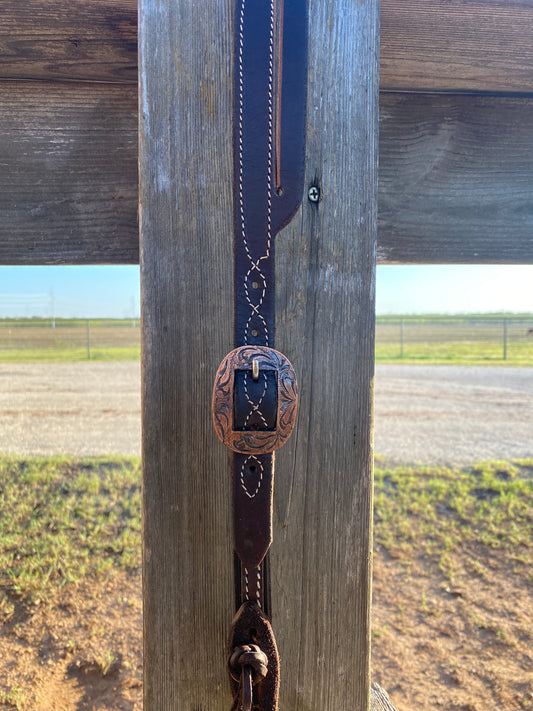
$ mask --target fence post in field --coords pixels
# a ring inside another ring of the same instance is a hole
[[[403,317],[400,321],[400,358],[404,358],[404,322]]]
[[[55,328],[56,326],[55,315],[55,299],[54,292],[55,291],[51,290],[50,295],[50,311],[51,319],[50,317],[51,324],[51,328]]]
[[[507,350],[508,328],[508,319],[504,317],[503,324],[503,359],[506,360],[507,358]]]
[[[231,704],[226,668],[228,627],[235,611],[231,525],[230,473],[225,448],[217,441],[210,415],[213,380],[218,364],[233,346],[233,163],[232,148],[234,4],[228,0],[141,0],[139,8],[140,213],[143,360],[143,479],[144,711],[228,711]],[[304,200],[295,218],[276,237],[276,346],[290,358],[298,374],[300,401],[296,432],[276,457],[273,539],[270,560],[273,623],[281,659],[280,708],[290,711],[369,711],[370,579],[372,488],[372,395],[374,364],[374,284],[378,83],[378,0],[309,0],[309,57]],[[318,204],[306,198],[311,185],[321,192]]]
[[[87,319],[86,324],[86,341],[87,355],[87,359],[90,360],[91,358],[91,340],[90,321],[91,320]]]

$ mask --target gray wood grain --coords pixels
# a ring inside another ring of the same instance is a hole
[[[396,711],[390,700],[390,699],[386,691],[380,687],[377,683],[373,683],[371,687],[371,711]]]
[[[232,347],[232,104],[231,73],[232,2],[207,0],[200,6],[187,0],[142,0],[140,7],[140,207],[143,332],[142,336],[144,500],[144,711],[227,711],[231,703],[226,675],[227,635],[234,608],[230,505],[230,477],[225,447],[217,440],[211,420],[211,399],[214,376],[220,361]]]
[[[531,150],[533,131],[533,106],[531,100],[522,98],[386,94],[380,100],[380,142],[378,263],[533,263],[533,154]]]
[[[276,239],[277,278],[276,345],[293,361],[299,379],[300,403],[296,432],[277,454],[275,493],[274,539],[271,556],[273,621],[283,665],[280,708],[302,711],[351,711],[369,708],[369,665],[371,458],[375,239],[378,82],[377,4],[340,0],[334,4],[317,0],[310,3],[310,63],[306,165],[306,183],[319,185],[322,199],[316,208],[306,198],[297,217]]]
[[[533,263],[533,155],[530,149],[533,132],[533,99],[520,98],[381,93],[380,102],[381,113],[379,190],[378,263]],[[137,103],[135,86],[77,85],[7,82],[1,85],[0,202],[3,218],[0,228],[0,264],[93,263],[138,263],[137,200]]]
[[[135,87],[111,85],[65,84],[37,82],[2,82],[0,86],[0,248],[0,264],[106,263],[135,263],[138,259],[137,209],[137,100]]]
[[[533,93],[533,0],[381,0],[381,57],[380,84],[383,89],[396,90],[515,92]],[[137,2],[132,0],[3,0],[0,30],[0,78],[136,82],[137,54]]]
[[[470,92],[533,92],[533,0],[381,0],[381,58],[380,85],[382,89],[392,90]]]
[[[452,96],[381,93],[380,102],[381,113],[379,190],[378,263],[533,263],[533,155],[530,148],[533,131],[533,100],[524,98]],[[138,263],[137,202],[137,103],[135,87],[88,84],[43,84],[39,82],[4,82],[0,95],[1,144],[0,202],[3,218],[0,228],[0,264],[91,263]]]
[[[206,0],[199,23],[196,6],[185,0],[143,0],[140,7],[141,128],[140,157],[141,263],[143,306],[145,711],[226,710],[229,698],[225,676],[225,639],[233,607],[229,476],[224,449],[217,441],[210,422],[210,393],[216,365],[231,347],[232,318],[231,21],[231,3]],[[318,208],[307,202],[278,241],[277,345],[298,363],[302,401],[297,432],[278,459],[274,550],[272,560],[274,625],[282,657],[282,708],[363,711],[369,707],[369,641],[371,465],[371,392],[373,368],[374,277],[377,99],[377,2],[311,0],[310,7],[310,54],[307,183],[317,177],[324,195]]]
[[[137,0],[23,0],[2,0],[0,31],[0,79],[37,79],[71,81],[75,80],[137,83]]]

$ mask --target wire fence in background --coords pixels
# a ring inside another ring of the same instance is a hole
[[[428,318],[408,316],[404,317],[378,317],[376,324],[376,360],[443,361],[509,361],[509,364],[533,364],[533,314],[519,317],[510,316],[500,317],[440,317]]]
[[[378,316],[376,324],[376,360],[381,361],[410,362],[506,362],[512,365],[533,365],[533,314],[524,316],[486,317],[465,317]],[[97,319],[23,318],[25,319],[0,319],[0,361],[7,362],[49,360],[133,360],[140,358],[140,325],[138,319]]]
[[[140,327],[138,319],[52,319],[8,319],[0,320],[0,361],[7,362],[47,360],[131,360],[140,358]]]

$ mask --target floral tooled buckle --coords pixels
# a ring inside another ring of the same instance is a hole
[[[289,360],[279,351],[263,346],[242,346],[232,351],[224,358],[217,371],[213,393],[212,410],[214,426],[218,437],[232,451],[247,454],[268,454],[282,446],[290,436],[295,424],[298,398],[295,372]]]

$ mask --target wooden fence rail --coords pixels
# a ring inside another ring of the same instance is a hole
[[[380,88],[386,90],[504,93],[533,93],[533,0],[381,0],[381,43]],[[137,83],[137,1],[131,0],[3,0],[0,33],[0,79],[29,79]]]
[[[377,263],[531,263],[533,259],[533,153],[530,149],[533,132],[533,98],[382,93],[380,97],[380,154]],[[0,264],[109,263],[137,263],[139,259],[137,213],[137,86],[80,83],[0,82],[0,121],[2,128],[0,186]]]

